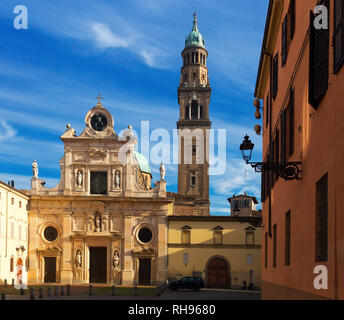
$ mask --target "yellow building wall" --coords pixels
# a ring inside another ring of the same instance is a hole
[[[252,279],[257,287],[261,287],[261,228],[255,228],[254,233],[254,245],[250,246],[246,245],[246,228],[252,227],[249,223],[238,221],[228,221],[225,216],[222,221],[212,219],[210,216],[207,220],[199,221],[190,220],[176,221],[170,220],[168,234],[168,279],[178,279],[184,276],[193,276],[195,272],[202,272],[202,278],[206,280],[207,264],[213,257],[218,256],[225,258],[230,264],[230,270],[231,284],[232,288],[238,287],[242,286],[243,281],[250,282],[250,270],[253,270]],[[213,229],[218,226],[223,227],[223,244],[215,245],[213,237]],[[182,229],[185,225],[191,227],[190,245],[182,244]],[[189,255],[187,264],[184,263],[184,256],[185,252]],[[248,264],[248,255],[252,255],[252,264]]]

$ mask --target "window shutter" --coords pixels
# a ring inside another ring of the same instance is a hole
[[[286,64],[288,49],[288,31],[287,33],[288,27],[288,15],[286,15],[283,22],[282,27],[282,67]]]
[[[309,103],[314,107],[312,108],[317,109],[322,99],[326,93],[328,88],[329,72],[329,29],[323,29],[317,30],[314,26],[314,22],[315,16],[311,10],[310,27],[310,53],[309,76]],[[324,1],[324,5],[328,7],[328,1]]]
[[[295,25],[296,19],[295,15],[296,13],[295,0],[291,0],[290,3],[289,9],[290,23],[290,39],[294,39],[293,38],[295,31]]]
[[[278,55],[277,53],[273,60],[273,99],[275,100],[277,95],[278,89]]]
[[[335,0],[334,3],[334,27],[333,44],[334,66],[334,73],[337,73],[344,62],[344,1],[342,0]]]
[[[261,174],[261,201],[264,202],[265,202],[265,182],[266,184],[265,179],[265,171],[263,170]]]
[[[281,162],[286,162],[286,109],[284,109],[282,113],[281,120]]]
[[[289,123],[289,156],[291,156],[294,152],[294,133],[295,129],[294,112],[294,91],[293,88],[290,92],[290,104]]]

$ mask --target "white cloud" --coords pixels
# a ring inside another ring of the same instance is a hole
[[[5,121],[1,121],[0,124],[0,141],[12,138],[17,134],[16,130],[15,130]]]
[[[130,41],[126,39],[124,39],[116,35],[111,31],[109,27],[101,23],[91,23],[91,28],[94,34],[96,42],[98,47],[103,48],[113,48],[126,47],[129,45]]]

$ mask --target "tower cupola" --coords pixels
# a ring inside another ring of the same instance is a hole
[[[205,41],[198,29],[198,22],[196,13],[195,11],[194,16],[193,26],[192,30],[186,38],[185,43],[185,48],[194,47],[200,47],[205,48]]]

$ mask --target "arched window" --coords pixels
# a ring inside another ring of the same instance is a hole
[[[198,102],[195,100],[193,100],[191,106],[191,119],[198,119]]]
[[[196,63],[200,62],[199,61],[199,54],[200,53],[196,52]]]
[[[14,258],[15,257],[11,256],[10,261],[10,272],[14,272]]]
[[[190,62],[190,57],[189,53],[187,53],[186,58],[186,64],[189,64]]]
[[[192,52],[192,63],[196,62],[195,61],[195,54],[196,53]]]

